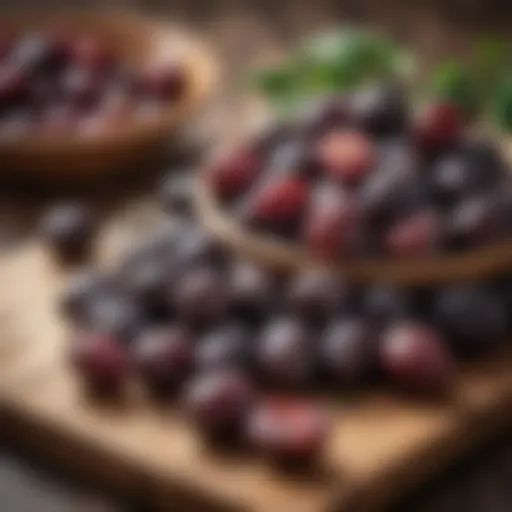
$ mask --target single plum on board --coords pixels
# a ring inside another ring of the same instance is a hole
[[[185,380],[192,370],[193,358],[193,342],[190,335],[186,329],[175,326],[150,330],[142,333],[135,341],[132,353],[135,367],[148,389],[156,395],[164,395],[175,391]]]
[[[183,397],[184,409],[194,424],[204,435],[208,439],[215,442],[221,441],[233,443],[235,439],[242,437],[244,421],[254,399],[252,384],[242,373],[232,370],[220,369],[195,376],[187,385]]]
[[[90,209],[84,204],[77,202],[71,202],[56,206],[49,210],[41,219],[41,235],[48,245],[55,253],[59,258],[65,261],[74,261],[89,256],[97,229],[96,221]]]
[[[131,371],[128,355],[120,343],[110,335],[99,332],[91,332],[82,335],[72,343],[70,350],[70,358],[73,367],[91,390],[107,394],[120,392],[130,375]]]
[[[251,444],[276,464],[294,468],[312,464],[317,461],[325,447],[330,429],[330,423],[327,413],[319,406],[304,400],[284,396],[282,397],[272,397],[262,400],[255,405],[248,418],[247,425],[247,436]]]
[[[448,388],[454,375],[454,364],[453,357],[449,351],[441,334],[429,325],[410,321],[405,321],[390,326],[382,335],[380,350],[380,359],[383,370],[393,381],[406,390],[411,390],[428,394],[436,394],[445,392]]]

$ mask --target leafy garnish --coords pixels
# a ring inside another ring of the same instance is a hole
[[[451,60],[442,62],[433,70],[430,80],[430,93],[437,97],[450,100],[460,107],[464,112],[470,115],[479,114],[487,117],[491,113],[491,117],[499,127],[507,131],[512,131],[512,94],[511,90],[512,62],[512,48],[507,41],[494,36],[477,40],[474,46],[471,60],[467,63]]]
[[[509,43],[503,39],[493,36],[480,39],[475,45],[474,60],[475,77],[484,91],[491,91],[498,81],[510,70],[511,60],[511,48]]]
[[[492,112],[492,116],[495,121],[500,127],[508,132],[512,132],[512,74],[503,79],[494,94],[491,107]]]
[[[277,66],[260,71],[254,76],[253,85],[281,114],[288,115],[297,111],[300,106],[317,96],[339,92],[350,92],[370,82],[391,79],[407,80],[414,70],[414,58],[410,53],[377,33],[354,28],[344,28],[325,33],[306,41],[284,61]],[[512,132],[512,46],[506,40],[493,36],[477,40],[473,46],[472,59],[466,62],[458,59],[448,59],[438,64],[427,78],[427,95],[453,102],[467,115],[473,117],[477,115],[490,116],[504,130]]]
[[[456,105],[468,116],[472,116],[480,110],[481,106],[481,101],[480,92],[470,70],[460,63],[455,61],[446,61],[438,66],[434,71],[431,77],[430,92],[433,96],[453,102]]]
[[[313,96],[341,91],[351,91],[372,80],[405,74],[411,67],[412,59],[406,52],[383,37],[373,33],[351,28],[335,30],[307,40],[284,62],[278,67],[262,70],[255,76],[254,83],[257,89],[261,92],[275,105],[280,106],[307,100]]]

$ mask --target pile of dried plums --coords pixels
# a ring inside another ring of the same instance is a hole
[[[321,102],[294,123],[274,130],[213,158],[206,171],[206,178],[220,205],[248,229],[305,245],[315,254],[326,259],[358,257],[407,259],[424,257],[450,251],[464,251],[501,240],[512,234],[512,191],[510,175],[498,148],[475,134],[475,130],[453,104],[434,102],[413,116],[401,89],[390,85],[369,88],[350,96],[346,95]]]
[[[158,112],[165,106],[180,99],[186,89],[186,77],[181,65],[175,64],[162,67],[150,66],[146,69],[138,71],[131,69],[108,43],[95,35],[77,33],[61,28],[44,32],[30,32],[17,37],[0,34],[0,137],[11,137],[30,134],[67,136],[78,133],[89,134],[121,127],[127,119],[148,116]]]
[[[313,461],[324,446],[329,430],[329,417],[312,396],[323,390],[340,391],[390,382],[403,392],[431,398],[449,395],[457,358],[481,356],[501,346],[511,329],[508,312],[512,301],[512,279],[502,279],[482,284],[465,284],[433,289],[409,289],[387,285],[357,286],[316,270],[293,276],[277,274],[231,256],[187,215],[171,222],[123,256],[116,270],[107,274],[90,268],[72,279],[62,299],[62,309],[77,329],[70,346],[72,365],[90,389],[109,396],[122,392],[126,384],[138,379],[150,395],[177,399],[197,427],[209,440],[232,443],[240,440],[277,462],[297,464]],[[94,232],[92,220],[83,205],[60,206],[43,219],[44,236],[57,254],[68,256],[86,252]],[[185,181],[172,178],[163,188],[163,198],[170,205],[186,210]]]

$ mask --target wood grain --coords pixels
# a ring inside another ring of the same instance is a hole
[[[1,307],[3,318],[8,318],[13,337],[2,341],[4,371],[0,382],[3,400],[19,435],[30,445],[84,473],[99,478],[117,488],[136,488],[164,509],[179,496],[183,503],[200,503],[213,509],[278,512],[288,508],[306,512],[329,510],[335,505],[348,511],[357,505],[364,510],[374,510],[429,475],[469,446],[509,420],[512,402],[512,378],[510,353],[472,367],[461,368],[453,396],[444,404],[425,404],[413,402],[384,390],[375,391],[335,403],[327,402],[335,420],[335,430],[326,454],[323,471],[306,480],[281,476],[255,457],[209,453],[173,407],[158,407],[148,401],[134,384],[121,404],[98,403],[87,398],[66,362],[66,347],[70,341],[70,331],[56,312],[56,297],[67,276],[52,263],[44,249],[36,244],[29,244],[4,258],[0,266],[0,278],[9,294],[3,293]]]

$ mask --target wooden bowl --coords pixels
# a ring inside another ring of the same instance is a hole
[[[317,259],[304,247],[296,245],[262,234],[250,232],[234,218],[222,209],[204,175],[198,177],[195,196],[195,202],[199,218],[205,227],[234,252],[258,263],[288,271],[296,271],[314,267],[340,274],[347,278],[357,282],[386,282],[407,285],[427,286],[441,283],[469,281],[488,277],[510,268],[512,261],[512,241],[504,241],[461,254],[442,254],[420,259],[402,260],[378,258],[346,260],[333,263]]]
[[[14,34],[58,26],[99,36],[116,51],[120,58],[136,70],[147,63],[164,64],[171,61],[182,65],[187,77],[187,89],[182,99],[171,105],[163,106],[160,112],[146,119],[139,118],[131,119],[124,124],[100,133],[65,137],[48,134],[32,134],[0,140],[0,170],[40,178],[55,178],[62,180],[92,178],[121,171],[125,168],[132,168],[146,159],[167,141],[170,134],[183,125],[213,90],[216,77],[216,67],[212,56],[203,45],[182,30],[168,26],[133,13],[115,10],[94,10],[26,11],[5,15],[0,23]]]

